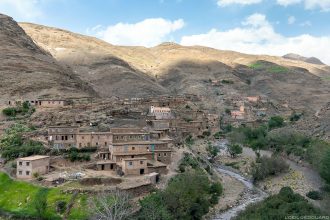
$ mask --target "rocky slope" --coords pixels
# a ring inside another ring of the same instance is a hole
[[[289,53],[291,54],[287,54],[282,57],[284,58],[294,60],[304,61],[305,62],[313,64],[321,65],[325,65],[322,61],[317,58],[313,57],[309,57],[309,58],[301,56],[297,54]]]
[[[71,72],[69,67],[62,67],[48,52],[36,45],[33,41],[13,19],[7,16],[0,14],[0,73],[1,77],[0,86],[1,99],[18,98],[23,96],[29,98],[64,96],[77,96],[96,95],[92,88],[87,85]]]
[[[13,97],[33,98],[43,96],[59,97],[86,96],[99,96],[107,99],[112,96],[129,97],[139,97],[147,95],[194,93],[205,97],[204,107],[222,111],[227,105],[226,101],[234,96],[263,95],[274,103],[280,105],[284,103],[288,105],[290,109],[305,113],[304,117],[309,125],[299,124],[299,128],[307,130],[313,130],[326,127],[326,133],[330,134],[329,121],[324,109],[328,108],[330,89],[330,66],[315,64],[296,59],[262,55],[251,55],[230,51],[223,51],[199,46],[187,47],[172,43],[164,43],[152,48],[119,46],[115,46],[98,39],[51,27],[27,23],[18,24],[7,16],[0,15],[0,72],[3,79],[0,83],[1,100]],[[220,81],[219,85],[213,86],[211,80]]]

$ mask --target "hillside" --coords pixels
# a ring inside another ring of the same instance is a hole
[[[85,83],[71,71],[69,67],[65,67],[59,64],[48,52],[36,45],[33,41],[13,19],[7,16],[0,14],[0,72],[1,76],[0,89],[1,96],[0,99],[19,98],[22,96],[30,98],[47,97],[86,96],[95,95],[94,90]]]
[[[294,60],[304,61],[305,62],[313,64],[321,65],[325,65],[324,63],[317,58],[313,57],[309,57],[309,58],[301,56],[297,54],[295,54],[289,53],[291,54],[287,54],[282,57],[284,58]]]
[[[204,96],[204,107],[213,108],[221,112],[225,107],[225,101],[234,96],[261,95],[279,105],[286,103],[290,109],[305,113],[305,120],[298,127],[303,130],[317,130],[313,133],[323,133],[324,124],[330,123],[328,119],[323,117],[324,113],[315,118],[316,113],[324,110],[328,104],[330,91],[330,68],[324,65],[309,63],[303,60],[263,55],[251,55],[230,51],[225,51],[199,46],[186,47],[173,43],[165,43],[151,48],[128,46],[115,46],[95,38],[73,33],[65,30],[28,23],[19,23],[25,31],[37,44],[56,58],[58,62],[70,66],[81,79],[93,86],[100,96],[106,98],[114,95],[124,97],[135,97],[147,95],[172,94],[192,93]],[[228,81],[232,83],[212,86],[209,80]],[[326,128],[324,133],[329,133],[330,128]]]

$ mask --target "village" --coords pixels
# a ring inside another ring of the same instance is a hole
[[[26,134],[26,137],[43,143],[43,146],[49,150],[47,155],[34,155],[18,158],[16,171],[12,171],[17,179],[34,182],[47,186],[56,186],[74,181],[89,182],[88,186],[83,187],[85,191],[99,189],[94,186],[107,181],[106,187],[140,191],[144,192],[146,188],[156,184],[176,170],[178,161],[182,157],[180,149],[184,147],[185,141],[189,136],[195,138],[214,137],[219,138],[219,131],[227,125],[241,125],[256,126],[265,120],[267,101],[259,96],[251,97],[234,97],[227,101],[232,103],[232,109],[221,112],[206,110],[202,110],[197,106],[203,97],[190,94],[179,96],[168,96],[144,98],[129,98],[125,99],[115,98],[108,100],[94,100],[90,98],[70,99],[63,99],[7,100],[4,106],[15,107],[26,103],[44,115],[51,112],[74,112],[69,118],[60,117],[63,120],[44,120],[43,124],[35,124],[40,127],[39,131]],[[64,156],[69,152],[79,155],[84,155],[88,158],[77,160]],[[94,115],[106,110],[107,116]],[[98,126],[102,121],[107,122],[107,126]],[[83,115],[84,111],[88,112],[89,116]],[[43,180],[36,182],[36,177]],[[34,122],[41,119],[32,118]],[[79,114],[75,113],[79,108]]]

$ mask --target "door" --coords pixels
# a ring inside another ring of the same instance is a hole
[[[105,169],[105,165],[103,163],[101,166],[101,170],[104,170]]]
[[[144,173],[144,169],[140,169],[140,175],[143,175]]]

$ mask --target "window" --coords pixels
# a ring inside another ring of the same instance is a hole
[[[29,166],[30,164],[30,162],[26,162],[26,166]]]
[[[105,146],[107,146],[107,142],[105,142]]]
[[[19,175],[22,175],[22,171],[19,171]]]
[[[128,165],[131,166],[133,165],[133,162],[129,162]]]
[[[168,156],[167,155],[167,153],[164,153],[164,157]]]
[[[30,175],[30,171],[26,171],[26,175],[30,176],[28,175]]]
[[[160,157],[161,155],[159,152],[158,156]]]
[[[83,136],[80,138],[84,139],[84,136]]]
[[[98,142],[96,142],[96,146],[98,146]]]
[[[135,147],[132,147],[132,150],[135,150]]]
[[[19,162],[19,166],[22,166],[22,162]]]
[[[143,164],[143,161],[140,161],[140,164]]]
[[[147,150],[149,150],[149,147],[146,147]]]

